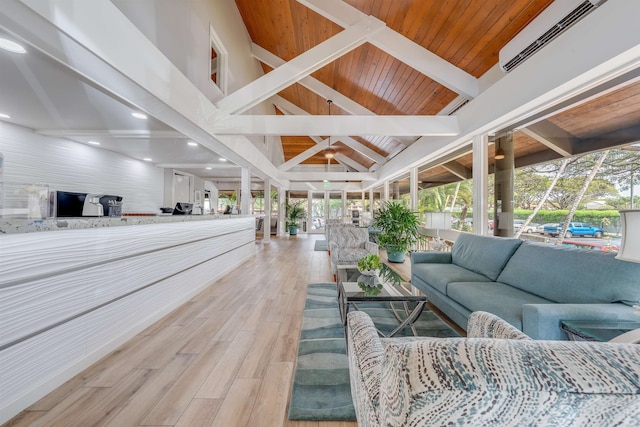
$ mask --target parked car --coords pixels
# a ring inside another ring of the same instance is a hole
[[[619,248],[618,246],[608,243],[591,242],[566,240],[561,241],[563,245],[585,249],[590,249],[599,251],[614,252],[618,252]]]
[[[524,227],[523,232],[524,233],[532,233],[536,232],[537,228],[540,224],[536,223],[529,223]],[[525,220],[515,219],[514,222],[514,230],[518,230],[524,226]]]
[[[544,228],[548,226],[554,226],[555,224],[556,228],[558,224],[556,223],[546,223],[538,226],[535,231],[540,234],[544,235],[545,233]]]
[[[565,237],[569,238],[573,236],[590,236],[600,238],[604,235],[604,231],[602,228],[579,222],[570,222]],[[562,224],[552,224],[544,226],[544,233],[548,234],[554,237],[559,235],[562,229]]]

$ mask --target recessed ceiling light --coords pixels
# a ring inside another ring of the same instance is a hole
[[[143,160],[147,162],[151,162],[153,160],[150,158],[144,158]]]
[[[148,118],[145,114],[137,112],[135,112],[131,113],[132,116],[139,119],[146,119]]]
[[[191,141],[187,143],[189,146],[197,146],[199,145],[195,142]]]
[[[204,169],[209,170],[213,169],[211,168],[213,167],[207,167]]]
[[[226,162],[228,160],[224,158],[219,158],[219,161],[224,162]]]
[[[88,141],[88,144],[94,145],[98,146],[96,145],[101,145],[100,142],[96,141]]]
[[[11,117],[9,115],[2,113],[0,113],[0,118],[5,119],[10,119]]]
[[[26,49],[21,45],[13,41],[4,38],[0,38],[0,48],[10,52],[17,53],[26,53]]]

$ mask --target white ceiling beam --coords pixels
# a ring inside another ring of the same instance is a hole
[[[211,126],[210,130],[214,133],[221,135],[287,135],[291,136],[308,135],[364,135],[445,136],[456,136],[459,132],[458,119],[454,116],[311,116],[238,115],[223,117],[219,117]]]
[[[327,85],[310,76],[308,76],[298,81],[298,83],[325,99],[331,99],[334,105],[351,114],[356,115],[374,115],[374,113]],[[277,68],[287,63],[282,59],[254,43],[252,45],[252,52],[255,58],[273,68]]]
[[[225,169],[240,168],[240,166],[233,164],[228,163],[224,164],[208,163],[157,163],[156,166],[159,167],[173,169],[199,169],[197,168]]]
[[[350,181],[373,180],[375,179],[375,174],[367,172],[334,172],[318,171],[314,172],[308,171],[303,172],[285,172],[281,175],[291,181],[321,181],[325,180],[334,181]]]
[[[338,152],[334,154],[334,159],[343,164],[353,169],[358,172],[366,172],[369,170],[368,169],[359,163],[347,156]]]
[[[472,169],[468,168],[456,161],[451,161],[440,165],[445,169],[460,178],[464,180],[472,178]]]
[[[219,101],[216,106],[226,114],[239,114],[249,109],[329,63],[365,43],[368,37],[386,26],[383,22],[371,16],[365,18],[305,52]]]
[[[305,160],[320,152],[328,147],[328,139],[325,139],[289,160],[284,163],[277,168],[282,171],[286,171],[296,166],[301,163]]]
[[[269,99],[273,104],[285,114],[290,115],[307,115],[305,116],[311,115],[306,111],[296,105],[278,95],[275,95]]]
[[[380,164],[384,163],[385,158],[352,138],[347,136],[336,137],[336,141],[341,141],[346,145],[357,151],[361,154]],[[309,113],[283,98],[275,94],[271,99],[274,104],[286,114],[287,113],[301,115],[309,115]],[[365,171],[366,169],[360,164],[345,156],[341,155],[342,156],[335,156],[336,160],[359,171]],[[318,145],[322,141],[319,137],[311,136],[311,139],[315,141]],[[284,164],[278,168],[282,170],[287,170],[296,165],[287,165],[287,169],[282,169],[285,164]],[[300,163],[310,156],[300,159]],[[292,159],[286,163],[287,164],[295,159]],[[310,155],[316,154],[318,152],[316,151]],[[295,158],[302,156],[303,153]]]
[[[479,86],[478,79],[393,30],[385,26],[385,28],[369,37],[370,43],[432,79],[461,95],[474,99],[479,93]],[[358,22],[366,15],[354,7],[341,0],[297,0],[302,4],[341,26],[347,28]]]
[[[536,140],[564,157],[571,157],[573,154],[573,142],[576,138],[567,132],[552,123],[545,120],[544,121],[538,122],[525,128],[520,129],[520,131]]]
[[[139,130],[94,130],[60,129],[36,129],[34,132],[41,135],[52,137],[77,138],[86,137],[107,137],[119,139],[189,139],[189,137],[177,131],[161,131]]]
[[[320,181],[318,182],[291,182],[289,189],[295,191],[317,191],[322,192],[327,191],[340,191],[357,192],[362,191],[362,183],[358,182],[336,182],[330,181],[327,183]]]
[[[346,136],[340,136],[335,139],[341,142],[345,145],[357,151],[380,165],[384,164],[386,161],[385,157],[381,155],[359,142],[350,137]]]

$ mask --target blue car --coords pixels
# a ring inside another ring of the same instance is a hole
[[[589,224],[577,222],[570,222],[565,237],[569,238],[573,236],[587,236],[591,237],[600,238],[604,235],[604,230],[602,228],[589,225]],[[549,224],[544,226],[544,233],[549,235],[555,237],[559,235],[562,229],[562,224]]]

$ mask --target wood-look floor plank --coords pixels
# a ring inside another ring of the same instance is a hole
[[[239,427],[248,426],[249,418],[257,397],[262,381],[258,379],[236,379],[233,383],[214,420],[212,427],[226,427],[230,426]]]
[[[276,362],[295,362],[297,355],[297,350],[301,327],[302,319],[302,312],[297,313],[291,313],[287,315],[280,328],[279,335],[273,350],[272,353],[271,361]]]
[[[222,399],[192,399],[174,427],[207,427],[211,426],[222,404]]]
[[[68,427],[93,425],[108,413],[116,410],[119,404],[123,404],[141,387],[158,373],[150,370],[137,369],[130,372],[126,377],[111,388],[82,387],[72,393],[64,400],[31,425],[35,427],[63,426]]]
[[[280,329],[281,323],[269,322],[264,322],[257,332],[256,339],[244,360],[237,374],[237,378],[249,378],[260,379],[264,377],[267,366],[271,358],[271,354],[273,350]]]
[[[171,387],[181,376],[193,361],[195,357],[194,355],[176,354],[174,356],[164,369],[158,370],[154,378],[146,382],[129,398],[121,403],[118,410],[104,416],[84,425],[117,427],[138,425],[146,415],[167,392]]]
[[[224,398],[235,378],[237,373],[254,342],[257,334],[253,331],[239,331],[235,338],[231,343],[219,362],[207,377],[197,392],[195,397],[200,398]]]
[[[192,400],[206,378],[206,374],[211,372],[227,350],[229,346],[229,342],[221,341],[215,341],[210,344],[185,370],[163,397],[159,399],[155,405],[148,413],[141,424],[144,425],[172,425],[176,424]]]
[[[256,404],[253,409],[249,423],[252,426],[262,425],[266,426],[281,425],[283,421],[287,416],[286,411],[291,383],[289,379],[293,376],[294,364],[290,362],[272,362],[269,365],[258,395]]]

